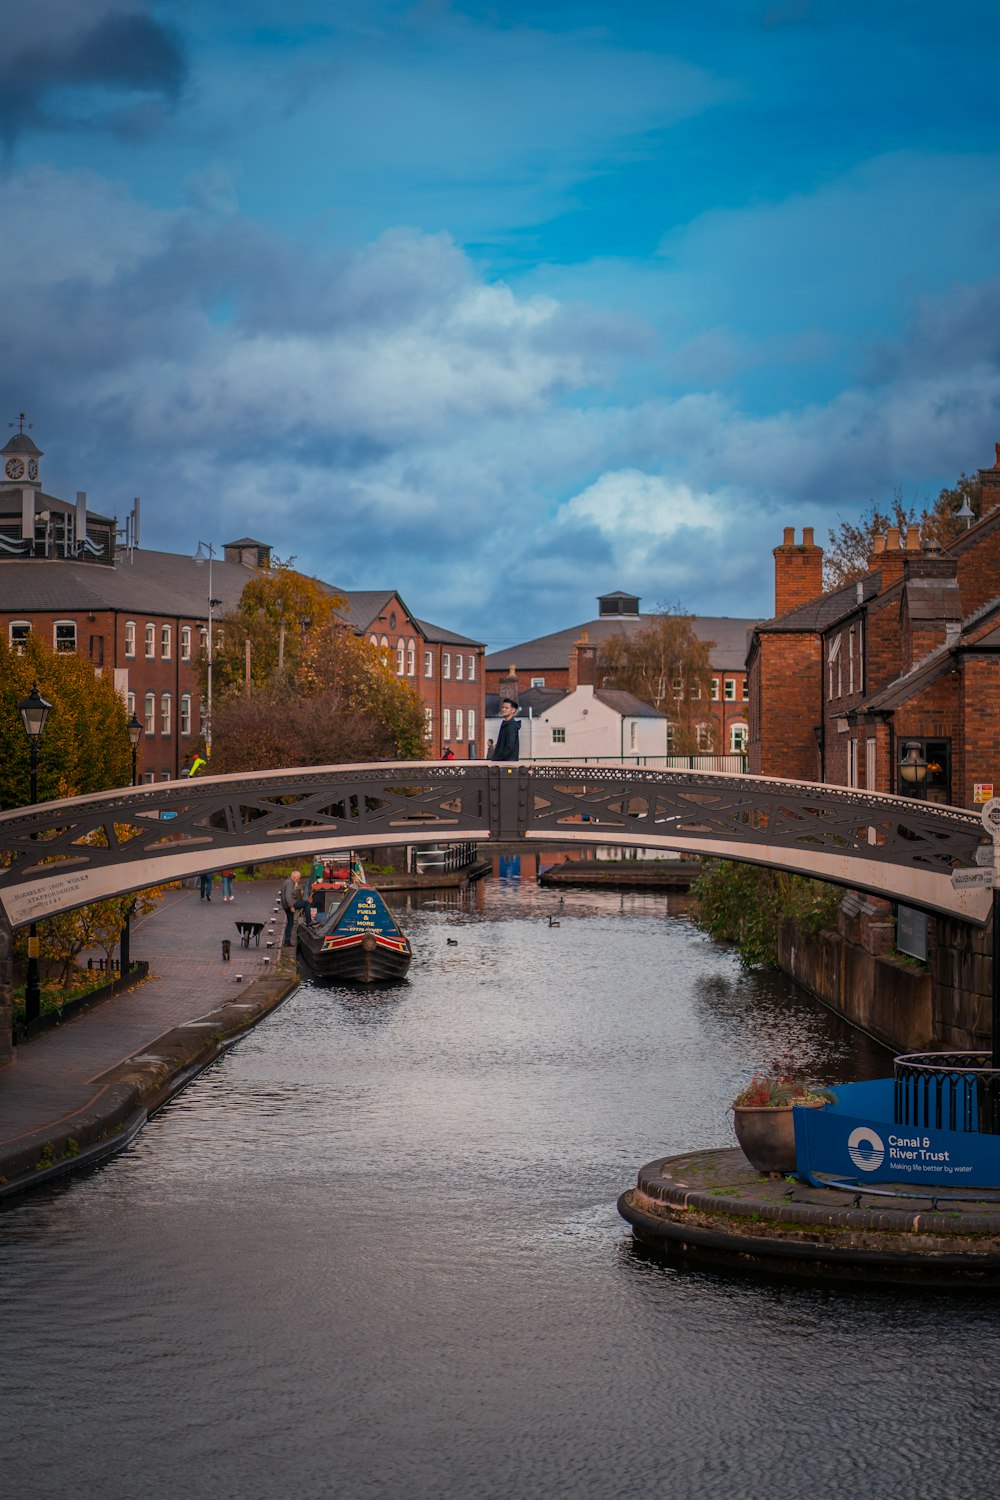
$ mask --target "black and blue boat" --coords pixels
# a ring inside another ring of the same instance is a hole
[[[317,978],[364,984],[383,983],[402,979],[407,972],[412,956],[411,946],[380,894],[372,886],[352,884],[348,887],[335,907],[308,927],[300,925],[298,931],[298,952]]]

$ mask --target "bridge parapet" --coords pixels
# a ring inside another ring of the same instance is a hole
[[[985,835],[976,813],[848,789],[733,774],[607,766],[433,761],[299,769],[187,780],[60,801],[0,814],[0,904],[14,927],[99,899],[228,865],[304,857],[315,851],[466,841],[484,844],[515,839],[670,850],[756,863],[820,878],[982,924],[990,911],[989,891],[952,889],[952,869],[972,864]]]

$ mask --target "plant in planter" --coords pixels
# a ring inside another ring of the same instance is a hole
[[[733,1099],[734,1127],[740,1146],[751,1165],[759,1172],[785,1174],[795,1170],[795,1148],[792,1110],[794,1106],[820,1108],[835,1097],[829,1089],[812,1086],[798,1074],[786,1071],[754,1076],[750,1083]]]

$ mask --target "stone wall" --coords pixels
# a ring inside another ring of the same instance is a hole
[[[889,953],[874,953],[839,932],[825,931],[816,937],[802,935],[794,921],[783,922],[778,935],[779,967],[829,1007],[897,1052],[932,1050],[989,1050],[992,1000],[992,939],[989,927],[981,929],[953,919],[940,917],[931,922],[929,964],[926,973]]]

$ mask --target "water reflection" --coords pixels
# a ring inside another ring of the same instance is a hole
[[[1000,1363],[1000,1336],[988,1302],[745,1281],[664,1266],[634,1246],[613,1205],[641,1162],[663,1152],[733,1141],[725,1108],[737,1085],[778,1051],[849,1075],[873,1069],[869,1043],[782,981],[746,974],[654,893],[520,890],[491,883],[461,900],[405,898],[415,957],[407,984],[379,993],[303,988],[155,1119],[125,1156],[86,1178],[10,1205],[0,1217],[0,1297],[3,1307],[4,1492],[31,1500],[79,1495],[126,1500],[139,1484],[148,1500],[211,1496],[437,1500],[474,1496],[590,1500],[644,1492],[677,1496],[971,1495],[992,1457],[991,1388]]]

